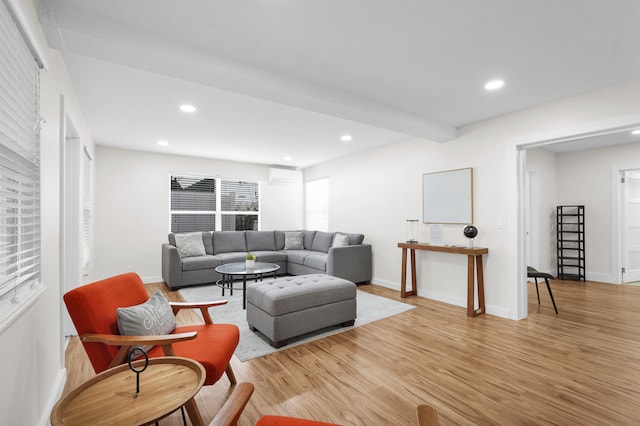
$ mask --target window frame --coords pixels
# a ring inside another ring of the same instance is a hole
[[[215,231],[230,230],[225,228],[225,219],[231,216],[255,216],[254,222],[257,226],[253,230],[260,230],[260,220],[261,188],[260,181],[248,179],[228,178],[209,175],[204,175],[189,173],[170,173],[170,183],[181,178],[201,181],[205,179],[209,179],[214,181],[214,185],[215,199],[213,203],[214,208],[209,210],[201,209],[197,210],[191,209],[174,209],[172,200],[173,192],[171,186],[169,189],[169,231],[173,233],[194,232],[206,231],[202,229],[181,230],[177,231],[174,228],[174,215],[208,215],[213,216],[214,225],[212,229],[208,229],[208,231]],[[227,209],[223,198],[225,191],[223,187],[225,183],[231,183],[238,184],[247,183],[255,186],[255,199],[253,199],[252,204],[257,209],[241,210]]]

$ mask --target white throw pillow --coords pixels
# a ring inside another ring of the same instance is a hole
[[[332,246],[335,247],[340,247],[349,246],[349,239],[347,234],[341,233],[336,233],[334,237],[334,238]]]
[[[176,246],[179,253],[181,257],[187,257],[202,256],[206,255],[204,244],[202,238],[202,234],[198,232],[192,233],[175,234]]]
[[[304,250],[303,241],[304,236],[302,232],[297,231],[295,232],[285,232],[285,243],[284,250]]]

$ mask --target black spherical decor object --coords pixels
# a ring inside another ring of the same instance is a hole
[[[478,232],[477,228],[476,227],[472,225],[467,225],[463,230],[463,234],[468,238],[474,238],[477,236]]]

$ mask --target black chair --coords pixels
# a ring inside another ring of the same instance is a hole
[[[553,294],[549,283],[549,279],[555,278],[550,274],[538,271],[534,268],[529,266],[527,268],[527,274],[528,278],[534,278],[538,300],[538,304],[540,304],[540,298],[538,288],[538,283],[537,279],[542,278],[545,280],[547,288],[553,304],[556,315],[558,312]]]

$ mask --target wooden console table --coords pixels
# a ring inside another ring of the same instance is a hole
[[[479,247],[469,248],[461,246],[450,246],[432,245],[424,243],[398,243],[398,247],[402,249],[402,262],[401,295],[402,298],[413,295],[417,295],[417,288],[416,267],[415,250],[423,250],[467,255],[468,259],[467,266],[467,316],[471,317],[485,313],[484,284],[483,269],[483,255],[488,253],[488,248],[483,248]],[[410,249],[412,289],[407,291],[406,287],[407,251]],[[477,271],[478,305],[478,309],[474,308],[475,290],[474,263]]]

